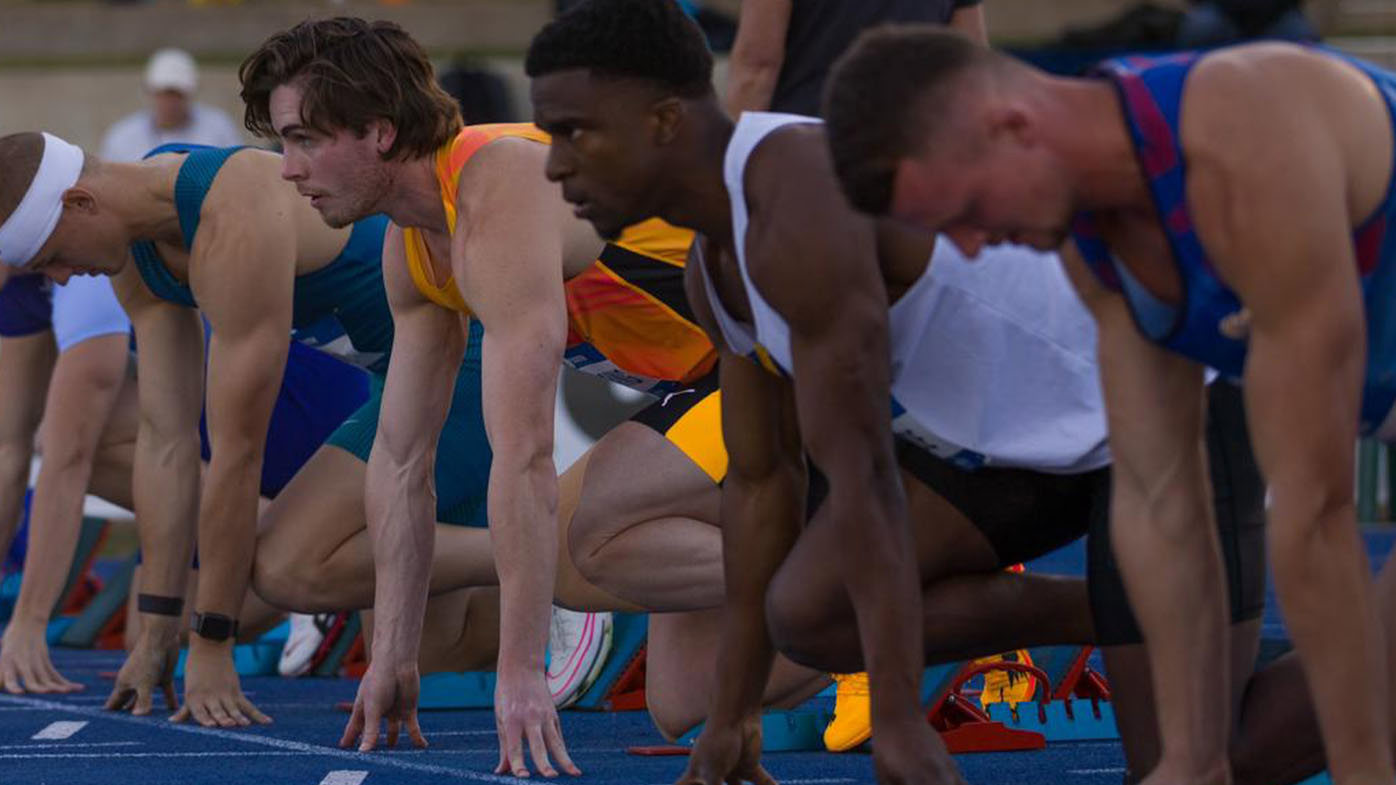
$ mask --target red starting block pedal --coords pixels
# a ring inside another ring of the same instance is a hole
[[[1060,674],[1050,701],[1036,712],[1023,712],[1019,707],[1006,704],[992,704],[987,711],[990,718],[1012,728],[1040,732],[1049,742],[1070,741],[1113,740],[1119,737],[1110,700],[1110,688],[1104,676],[1090,668],[1088,662],[1093,649],[1088,646],[1074,651],[1060,647],[1069,653],[1070,657],[1060,658],[1056,667]],[[1034,661],[1039,657],[1039,650],[1033,650]]]
[[[973,678],[992,671],[1013,671],[1032,675],[1037,681],[1037,688],[1039,712],[1044,712],[1050,683],[1045,673],[1036,667],[1022,663],[1006,661],[977,664],[968,664],[962,667],[947,691],[932,707],[927,716],[929,722],[941,735],[949,751],[956,754],[978,752],[1018,751],[1043,749],[1047,739],[1039,732],[1010,727],[993,719],[970,699],[961,694],[965,686]]]

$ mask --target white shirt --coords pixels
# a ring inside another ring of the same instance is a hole
[[[214,107],[196,103],[191,106],[189,124],[180,128],[163,130],[156,127],[149,109],[135,112],[115,122],[106,132],[102,140],[100,155],[105,160],[121,162],[139,161],[150,150],[163,144],[178,142],[224,147],[245,144],[245,139],[227,113]]]
[[[1089,471],[1109,464],[1105,414],[1096,365],[1094,323],[1072,288],[1055,256],[1020,247],[1000,246],[985,249],[978,260],[967,260],[950,242],[940,238],[924,274],[889,309],[893,431],[902,438],[966,470],[986,465],[1067,474]],[[724,173],[731,206],[735,254],[754,321],[744,325],[727,312],[700,263],[713,313],[728,348],[746,356],[758,345],[788,375],[793,365],[788,324],[755,286],[747,268],[746,239],[749,220],[744,177],[750,155],[767,135],[787,125],[822,121],[794,115],[746,112],[742,115],[727,149]]]

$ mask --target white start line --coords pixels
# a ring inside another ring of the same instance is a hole
[[[50,741],[55,740],[64,740],[70,738],[88,725],[88,721],[58,721],[50,724],[31,737],[32,740]]]

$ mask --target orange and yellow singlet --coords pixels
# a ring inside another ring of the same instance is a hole
[[[564,360],[576,369],[660,396],[707,374],[715,365],[717,352],[695,321],[684,292],[683,271],[693,234],[655,219],[628,228],[617,241],[608,243],[594,264],[565,283],[569,330]],[[531,124],[491,124],[466,127],[436,154],[436,173],[450,230],[455,232],[457,184],[461,170],[473,154],[495,139],[510,137],[550,144],[549,136]],[[433,302],[464,314],[470,313],[453,278],[435,283],[427,247],[418,229],[404,228],[406,258],[411,275],[420,292]]]

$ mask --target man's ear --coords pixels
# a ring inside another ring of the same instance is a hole
[[[397,128],[391,121],[381,118],[371,121],[366,134],[374,140],[375,149],[381,157],[386,154],[396,142],[397,134]]]
[[[1017,103],[1010,102],[1001,105],[990,112],[989,123],[991,137],[1001,137],[1006,136],[1026,148],[1035,146],[1038,140],[1039,132],[1031,114],[1025,106]]]
[[[96,212],[97,202],[91,191],[82,185],[75,185],[64,192],[61,197],[61,203],[65,208],[77,210],[88,213]]]
[[[682,100],[677,97],[671,96],[659,100],[653,104],[651,109],[654,126],[656,144],[663,145],[671,143],[678,135],[686,114],[686,109]]]

